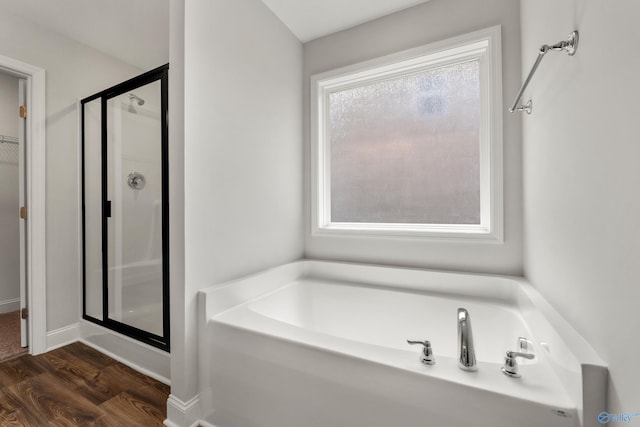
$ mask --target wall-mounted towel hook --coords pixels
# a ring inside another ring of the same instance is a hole
[[[573,31],[568,37],[567,39],[550,46],[545,44],[539,49],[538,56],[528,76],[524,82],[512,106],[509,110],[510,112],[521,111],[531,114],[532,110],[532,101],[530,100],[525,104],[518,106],[523,95],[524,91],[525,91],[543,58],[549,51],[565,51],[570,56],[575,55],[578,45],[579,36],[578,31]]]

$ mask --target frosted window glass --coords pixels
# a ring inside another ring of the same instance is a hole
[[[331,222],[431,224],[480,224],[480,99],[479,62],[475,60],[330,93],[328,101],[329,115]]]

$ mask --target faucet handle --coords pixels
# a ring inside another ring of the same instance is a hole
[[[527,353],[512,351],[507,351],[504,363],[501,369],[504,374],[511,377],[518,378],[522,375],[519,372],[518,364],[516,358],[519,357],[525,358],[530,360],[535,358],[535,355],[531,353]]]
[[[506,358],[511,358],[520,357],[531,360],[535,358],[535,355],[532,353],[528,353],[513,351],[507,351],[506,354]]]
[[[435,364],[435,358],[433,355],[432,349],[430,341],[426,340],[422,341],[417,341],[407,340],[407,343],[413,345],[423,345],[424,347],[419,357],[420,362],[424,364],[431,365]]]

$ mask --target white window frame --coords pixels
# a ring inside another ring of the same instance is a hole
[[[490,28],[334,70],[312,76],[310,84],[311,96],[311,212],[312,236],[327,235],[359,236],[363,235],[478,240],[503,243],[503,176],[502,153],[502,93],[501,26],[495,26]],[[330,169],[328,117],[328,96],[334,92],[469,60],[478,60],[480,65],[480,109],[480,224],[416,224],[331,222]]]

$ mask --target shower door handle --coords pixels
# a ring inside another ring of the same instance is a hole
[[[111,201],[107,200],[106,202],[105,200],[104,211],[104,216],[108,218],[112,217],[111,216]]]

